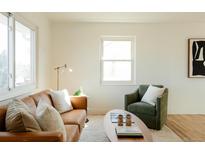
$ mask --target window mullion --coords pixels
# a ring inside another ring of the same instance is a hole
[[[36,47],[36,43],[35,38],[36,40],[35,32],[31,31],[31,43],[30,41],[31,45],[31,55],[33,56],[29,57],[32,59],[30,59],[31,61],[31,65],[32,75],[32,79],[33,83],[37,82],[35,81],[36,79],[35,78],[36,74],[35,76],[36,72],[35,70],[36,68],[35,69],[36,62],[36,58],[35,53]]]
[[[110,62],[108,61],[113,62],[111,61],[116,62],[114,61],[118,62],[116,61],[121,61],[129,62],[130,60],[130,62],[134,60],[130,59],[128,60],[124,60],[120,59],[122,60],[117,59],[117,60],[116,59],[110,60],[111,59],[107,60],[103,59],[102,61],[106,61]]]

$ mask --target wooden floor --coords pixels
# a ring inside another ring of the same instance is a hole
[[[205,141],[205,115],[168,115],[168,119],[167,120],[166,125],[172,130],[184,141]]]

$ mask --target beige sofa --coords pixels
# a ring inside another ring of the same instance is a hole
[[[76,97],[74,96],[70,98],[74,109],[71,111],[66,112],[61,114],[67,133],[67,141],[78,141],[86,120],[87,108],[87,97],[83,96]],[[9,141],[19,141],[17,142],[24,141],[63,141],[63,137],[62,133],[58,132],[51,132],[47,131],[37,132],[23,132],[19,133],[15,132],[10,132],[6,131],[5,124],[5,119],[6,115],[7,107],[1,107],[0,105],[0,141],[4,141],[2,142]],[[31,110],[35,115],[36,108],[39,100],[43,97],[45,101],[45,103],[47,103],[53,106],[53,103],[50,94],[49,95],[49,90],[46,90],[41,92],[25,97],[21,99]]]

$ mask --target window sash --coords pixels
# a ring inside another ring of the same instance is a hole
[[[34,66],[34,62],[33,58],[35,54],[34,54],[35,52],[33,48],[34,48],[35,44],[35,32],[30,28],[19,21],[17,20],[15,20],[15,24],[17,22],[30,29],[30,36],[31,34],[30,43],[30,66],[31,64],[30,69],[31,69],[30,72],[31,70],[30,74],[31,72],[30,76],[31,74],[31,79],[28,83],[24,83],[21,85],[16,85],[16,76],[17,78],[16,73],[17,70],[16,69],[16,64],[17,64],[15,60],[15,70],[14,74],[15,72],[14,84],[15,88],[20,87],[22,87],[28,85],[33,84],[35,80],[34,75],[35,77],[34,69],[35,71]],[[15,42],[16,44],[16,39]],[[16,55],[16,52],[15,53]]]
[[[102,65],[103,70],[103,74],[102,75],[103,81],[108,82],[114,81],[114,82],[116,81],[121,82],[119,81],[124,82],[131,82],[132,80],[132,69],[131,71],[132,66],[132,62],[130,61],[103,61],[103,67]],[[121,67],[128,65],[128,67],[130,64],[130,67],[128,69],[128,70],[127,69],[127,67],[125,71],[128,71],[130,71],[127,77],[129,76],[131,78],[127,79],[124,78],[126,78],[125,76],[123,77],[124,72],[122,75],[122,72],[117,72],[119,71],[118,68],[119,70],[119,65],[121,65]],[[109,65],[111,66],[107,69],[109,70],[107,70],[103,68],[107,66],[105,65]],[[111,76],[108,74],[106,76],[106,72],[108,73],[108,72],[112,74]],[[116,68],[114,70],[110,68],[114,68],[112,67]],[[121,76],[116,76],[117,74]],[[109,72],[110,71],[112,72]],[[112,76],[113,75],[115,76]],[[122,79],[123,78],[125,79]]]
[[[112,60],[116,60],[120,59],[125,60],[130,60],[132,56],[131,54],[132,54],[131,50],[132,46],[132,41],[130,40],[114,40],[110,41],[106,40],[103,40],[102,45],[103,50],[102,51],[102,55],[103,53],[102,59]],[[114,47],[120,48],[116,50],[117,49]]]
[[[26,85],[30,86],[36,84],[36,47],[37,43],[36,45],[37,39],[37,27],[29,22],[25,20],[21,17],[15,14],[13,15],[15,20],[16,21],[20,23],[31,30],[31,70],[32,68],[31,73],[31,82],[25,85],[17,86],[15,86],[15,81],[14,82],[14,87],[17,89],[21,89],[25,87],[26,87]],[[15,76],[14,79],[15,80]]]

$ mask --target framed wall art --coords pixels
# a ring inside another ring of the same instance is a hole
[[[191,38],[189,39],[188,40],[188,77],[191,78],[201,78],[205,77],[205,38]]]

